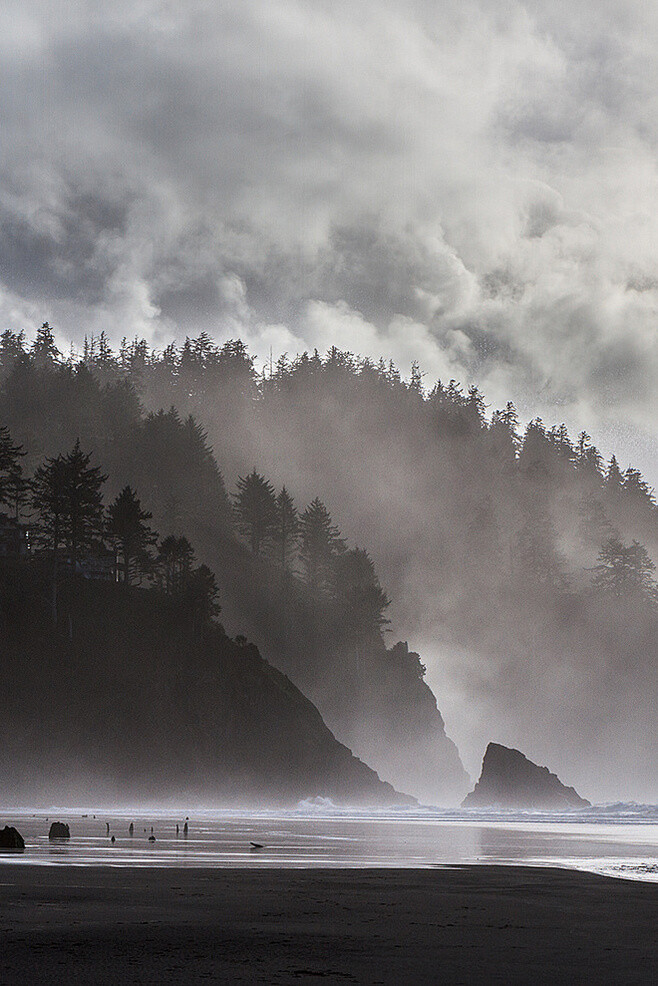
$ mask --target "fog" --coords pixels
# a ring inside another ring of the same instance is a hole
[[[529,442],[520,453],[523,426],[536,417],[568,427],[572,440],[585,428],[602,454],[641,469],[649,487],[658,483],[655,425],[658,368],[655,175],[658,12],[638,0],[570,5],[532,0],[469,0],[455,8],[423,2],[267,2],[135,0],[101,8],[82,0],[57,9],[42,0],[8,0],[0,13],[3,148],[0,157],[0,319],[3,328],[28,334],[48,318],[61,352],[75,365],[87,339],[103,332],[117,351],[123,337],[144,339],[160,355],[173,339],[179,345],[171,365],[150,356],[140,368],[127,356],[92,371],[103,384],[128,376],[146,412],[170,408],[196,415],[229,492],[252,468],[292,494],[300,511],[319,496],[350,545],[366,548],[390,597],[388,645],[401,638],[420,654],[447,725],[474,777],[489,739],[516,746],[592,798],[655,798],[655,616],[638,599],[606,605],[591,586],[599,551],[609,534],[640,542],[658,562],[655,506],[647,491],[610,492],[600,463]],[[130,481],[148,501],[161,534],[193,535],[198,559],[215,570],[230,632],[249,633],[273,662],[293,661],[268,586],[257,581],[251,613],[240,601],[251,562],[223,546],[229,509],[221,482],[195,472],[196,504],[184,461],[172,453],[161,474],[132,438],[138,418],[119,437],[99,394],[87,398],[36,387],[33,419],[22,378],[2,395],[2,423],[25,445],[30,469],[71,447],[77,436],[105,459],[112,496]],[[395,376],[313,370],[308,380],[275,371],[278,358],[334,347],[424,375],[409,389]],[[207,331],[217,342],[244,339],[260,373],[245,383],[202,366],[181,372],[181,345]],[[491,413],[513,400],[521,420],[515,438],[491,428]],[[462,382],[463,398],[423,402],[438,380]],[[465,394],[478,384],[485,402],[474,417]],[[317,701],[345,685],[315,682]],[[535,581],[520,563],[521,547],[534,557]],[[585,504],[601,500],[602,516],[584,516]],[[298,633],[300,650],[318,628]]]
[[[445,456],[431,464],[431,451],[412,432],[395,439],[389,417],[381,413],[381,430],[363,435],[361,415],[353,425],[342,406],[333,419],[323,403],[319,441],[306,408],[302,427],[309,441],[300,448],[293,438],[290,459],[282,458],[283,432],[293,432],[288,420],[273,437],[268,428],[252,458],[272,476],[308,498],[314,489],[328,490],[327,502],[347,535],[368,545],[392,598],[393,635],[407,639],[420,652],[452,738],[457,742],[468,771],[477,778],[484,748],[490,739],[522,749],[535,762],[547,764],[592,798],[652,800],[655,796],[655,642],[641,634],[639,644],[607,644],[602,627],[574,628],[572,612],[548,613],[519,586],[513,600],[487,597],[492,584],[507,574],[512,543],[500,545],[503,572],[477,571],[473,587],[472,558],[466,560],[469,573],[459,573],[467,555],[481,546],[472,544],[479,497],[487,495],[481,464],[469,450],[454,470]],[[596,561],[596,552],[585,550],[576,533],[578,504],[573,491],[556,490],[549,508],[563,533],[560,545],[564,569],[582,584]],[[509,521],[512,532],[522,524],[524,515],[505,518],[506,504],[493,497],[494,514]],[[474,604],[478,578],[487,603]],[[652,555],[656,558],[655,522],[650,522]],[[644,540],[646,530],[635,528],[635,536]],[[487,531],[475,531],[475,536],[486,539]]]
[[[575,433],[584,426],[618,448],[614,430],[654,485],[658,480],[653,421],[656,405],[655,144],[657,14],[643,2],[583,3],[576,11],[556,3],[472,0],[455,8],[422,2],[334,3],[194,1],[181,10],[164,0],[141,0],[100,9],[81,0],[56,11],[40,0],[3,4],[0,291],[1,321],[16,330],[49,318],[65,347],[103,328],[117,344],[123,335],[144,336],[157,346],[206,329],[219,338],[243,337],[261,357],[336,344],[367,355],[392,357],[406,371],[417,358],[430,377],[477,382],[497,406],[512,398],[525,416],[563,417]]]

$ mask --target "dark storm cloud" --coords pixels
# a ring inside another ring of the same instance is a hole
[[[64,7],[8,0],[2,13],[2,174],[0,182],[0,309],[4,323],[29,328],[41,316],[57,324],[63,343],[104,327],[115,340],[127,332],[145,335],[157,345],[202,329],[244,336],[259,353],[339,342],[354,350],[422,363],[429,378],[454,376],[479,382],[493,403],[515,397],[525,412],[566,416],[571,426],[595,429],[615,417],[641,430],[653,419],[657,362],[655,256],[657,14],[638,0],[581,4],[472,0],[458,6],[419,2],[303,3],[292,0],[175,4],[158,0],[99,6],[78,0]]]

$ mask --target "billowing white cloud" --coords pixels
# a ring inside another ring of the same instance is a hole
[[[653,439],[658,359],[657,319],[658,9],[640,0],[592,0],[576,6],[557,0],[475,0],[439,5],[422,0],[331,0],[193,0],[183,5],[163,0],[121,0],[102,6],[81,0],[54,7],[43,0],[6,1],[1,10],[0,312],[7,327],[48,318],[67,341],[103,327],[114,338],[143,334],[157,345],[205,329],[225,337],[241,333],[260,354],[330,344],[396,359],[405,370],[417,358],[430,378],[455,376],[480,384],[493,404],[515,398],[525,414],[559,417],[612,441],[618,434],[653,481],[658,483],[658,456]]]

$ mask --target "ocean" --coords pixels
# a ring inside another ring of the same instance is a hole
[[[230,809],[185,806],[177,808],[55,806],[37,810],[28,806],[0,808],[0,825],[15,825],[27,842],[24,854],[1,853],[0,858],[15,865],[57,865],[130,867],[413,868],[447,867],[468,864],[499,864],[565,867],[618,877],[658,881],[658,805],[615,804],[558,812],[455,810],[426,806],[380,809],[340,807],[325,799],[312,799],[289,809]],[[48,830],[53,820],[69,823],[71,840],[49,841]]]

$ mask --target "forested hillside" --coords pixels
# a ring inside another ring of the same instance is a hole
[[[26,449],[25,471],[79,440],[103,464],[112,494],[129,482],[139,491],[162,532],[185,533],[217,575],[226,622],[240,619],[257,642],[271,641],[274,659],[314,698],[341,740],[368,721],[375,741],[387,731],[379,723],[404,682],[414,678],[415,763],[422,763],[424,738],[442,725],[428,707],[421,663],[406,651],[385,651],[379,631],[390,618],[397,633],[420,645],[431,685],[452,713],[448,731],[481,749],[491,737],[521,748],[537,761],[549,761],[588,794],[648,798],[657,746],[655,725],[657,612],[653,559],[658,557],[658,516],[653,495],[636,469],[601,457],[589,435],[569,436],[564,425],[534,421],[521,429],[513,406],[491,409],[474,386],[465,391],[455,382],[426,384],[418,367],[405,382],[394,367],[337,351],[281,359],[261,376],[239,341],[217,346],[206,335],[155,354],[142,342],[126,343],[114,354],[104,338],[89,340],[81,356],[63,360],[45,327],[30,347],[9,332],[1,337],[0,421]],[[395,663],[395,684],[381,697],[382,667]],[[248,483],[263,494],[261,508],[249,519]],[[282,533],[284,506],[291,523],[289,545]],[[312,521],[321,534],[312,551]],[[459,779],[453,762],[451,784]]]
[[[98,507],[86,541],[89,551],[117,549],[122,573],[134,583],[169,590],[183,572],[180,588],[189,602],[202,611],[215,602],[215,572],[224,622],[239,639],[249,638],[317,704],[331,729],[361,757],[374,763],[383,777],[428,800],[455,800],[469,783],[455,747],[449,740],[418,656],[400,645],[387,652],[381,636],[389,603],[366,549],[347,545],[318,496],[300,512],[284,487],[277,493],[255,469],[238,479],[230,499],[203,428],[191,415],[182,419],[175,408],[143,414],[135,382],[118,372],[106,380],[81,362],[63,362],[55,351],[49,329],[44,326],[29,354],[19,352],[11,361],[0,391],[0,419],[10,425],[5,437],[5,459],[14,448],[14,462],[0,478],[0,497],[16,518],[27,523],[36,552],[61,552],[67,565],[80,548],[72,534],[72,510],[62,511],[58,476],[94,472],[97,489],[88,499]],[[119,521],[133,510],[151,524],[128,553]],[[99,508],[101,485],[107,502],[107,518]],[[67,619],[60,607],[54,618]]]
[[[395,791],[333,737],[316,709],[287,678],[264,660],[254,645],[229,639],[220,625],[200,620],[185,596],[66,576],[60,579],[60,609],[67,617],[53,626],[49,604],[50,573],[35,566],[0,565],[0,682],[2,701],[0,783],[6,804],[102,803],[232,805],[294,804],[301,799],[323,797],[344,804],[400,804],[411,800]]]

